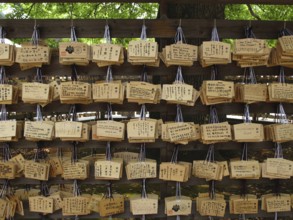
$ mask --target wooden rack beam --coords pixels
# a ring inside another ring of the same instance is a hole
[[[70,27],[73,22],[69,19],[40,19],[36,21],[40,29],[40,34],[41,38],[70,38]],[[114,38],[139,38],[143,21],[142,19],[109,19],[107,21],[109,25],[111,29],[111,36]],[[151,38],[174,38],[179,23],[179,19],[149,19],[151,20],[144,20],[147,27],[147,35]],[[211,31],[214,25],[214,19],[182,19],[181,24],[186,38],[195,39],[199,38],[204,39],[210,39]],[[7,34],[7,38],[31,38],[32,33],[35,22],[34,19],[21,20],[19,19],[0,19],[0,25],[5,28]],[[106,20],[102,19],[74,19],[73,23],[76,28],[78,38],[103,38],[104,34],[104,27],[106,23]],[[249,23],[249,21],[242,20],[217,20],[217,26],[220,38],[244,38],[244,29]],[[252,21],[251,23],[255,34],[257,38],[268,39],[276,39],[280,30],[284,27],[284,21]],[[287,21],[286,25],[288,29],[293,29],[293,21]]]
[[[185,3],[194,4],[198,3],[215,4],[262,4],[281,5],[291,5],[293,1],[289,0],[277,0],[279,1],[273,0],[180,0],[180,4]],[[126,3],[159,3],[162,1],[160,0],[131,0],[133,1],[127,0],[84,0],[86,1],[78,0],[62,0],[63,3],[95,3],[99,2],[112,3],[117,3],[121,2]],[[9,0],[3,1],[3,0],[0,2],[7,3],[45,3],[60,3],[60,1],[56,0],[44,0],[46,1],[38,0],[30,0],[26,1],[22,0]],[[167,0],[167,2],[178,3],[179,3],[178,0]]]

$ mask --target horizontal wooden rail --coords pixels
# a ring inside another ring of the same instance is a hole
[[[217,105],[216,104],[218,115],[236,114],[243,114],[244,104],[240,103],[225,103]],[[167,104],[163,102],[160,104],[146,104],[148,112],[156,112],[161,113],[162,116],[167,115],[176,115],[176,104]],[[198,100],[193,107],[186,106],[182,106],[182,111],[184,115],[205,115],[209,114],[209,106],[204,106]],[[250,113],[275,113],[277,108],[278,103],[254,103],[250,105]],[[59,113],[68,113],[70,109],[71,105],[65,104],[60,105],[60,101],[55,101],[43,107],[43,113],[47,114],[51,112],[54,114]],[[103,103],[94,103],[86,105],[77,105],[77,112],[84,112],[107,111],[107,104]],[[8,112],[35,112],[37,105],[20,103],[19,104],[7,105],[6,107]],[[123,112],[127,112],[140,111],[140,106],[135,103],[129,103],[125,102],[123,105],[117,104],[113,104],[112,107],[113,111]],[[288,115],[293,114],[293,108],[292,104],[288,103],[283,104],[285,111]]]
[[[111,142],[111,146],[115,149],[115,152],[124,151],[127,149],[137,152],[139,151],[140,144],[130,143],[126,140],[121,142]],[[105,151],[106,143],[92,140],[85,142],[79,142],[78,146],[80,150],[81,149],[100,149],[104,153]],[[235,142],[231,142],[219,143],[215,144],[215,149],[218,151],[234,150],[238,150],[238,151],[242,149],[243,145],[242,143]],[[182,151],[208,151],[208,145],[205,145],[197,141],[193,141],[186,145],[182,145],[179,150]],[[36,142],[29,141],[22,139],[17,142],[10,142],[11,148],[16,150],[23,149],[33,149],[37,148]],[[63,148],[69,148],[72,146],[71,142],[61,141],[57,139],[53,141],[46,141],[42,142],[45,148],[54,148],[58,147]],[[274,149],[274,143],[265,141],[264,142],[250,143],[248,145],[250,150]],[[164,142],[159,139],[157,139],[155,143],[147,143],[147,149],[166,149],[173,145],[167,142]],[[293,141],[285,143],[282,144],[284,148],[290,147],[293,143]],[[3,146],[0,142],[0,150]]]
[[[38,19],[36,22],[40,28],[40,34],[41,38],[70,38],[70,27],[73,22],[69,19]],[[108,19],[108,23],[111,29],[111,36],[114,38],[139,38],[143,21],[144,20],[136,19]],[[147,36],[151,38],[174,38],[179,23],[179,19],[153,19],[144,21],[147,27]],[[186,38],[196,39],[198,38],[209,39],[211,35],[211,31],[214,25],[214,20],[210,19],[182,19],[181,24]],[[100,19],[74,19],[73,23],[76,28],[78,37],[83,38],[102,38],[104,35],[104,27],[106,23],[106,20]],[[35,20],[31,19],[26,20],[10,19],[0,19],[0,25],[6,29],[8,38],[31,38]],[[244,29],[249,23],[249,21],[231,20],[217,20],[217,26],[220,38],[244,38]],[[269,39],[276,39],[279,31],[283,28],[285,22],[279,21],[252,21],[251,23],[255,34],[258,38]],[[286,24],[287,28],[293,29],[293,22],[289,20]]]

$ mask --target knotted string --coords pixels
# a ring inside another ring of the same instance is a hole
[[[111,103],[108,103],[107,106],[107,119],[109,120],[113,120],[113,116],[112,107]]]
[[[1,66],[0,69],[0,84],[5,84],[7,80],[6,75],[5,67],[3,66]]]
[[[282,124],[288,124],[289,122],[285,111],[282,103],[280,103],[278,104],[277,113],[276,122]]]
[[[3,162],[5,162],[9,161],[12,157],[9,144],[7,143],[5,143],[3,149]]]
[[[177,43],[186,43],[186,40],[184,35],[183,30],[181,26],[181,20],[180,23],[178,27],[177,28],[177,29],[174,40],[176,44]]]
[[[3,45],[5,43],[5,39],[6,33],[5,29],[1,26],[0,27],[0,41]]]
[[[256,37],[252,30],[252,25],[251,27],[250,25],[246,27],[245,30],[245,37],[248,38],[256,38]]]
[[[140,81],[145,82],[149,81],[148,80],[147,70],[146,65],[143,65],[143,69],[141,74]]]
[[[175,122],[179,123],[180,122],[184,122],[182,111],[181,106],[182,105],[178,104],[176,106],[176,115]]]
[[[251,123],[250,115],[249,106],[248,104],[245,104],[244,109],[244,123]]]
[[[172,155],[171,159],[171,163],[177,163],[179,150],[179,145],[177,145],[179,144],[175,145]]]
[[[146,30],[147,28],[145,24],[146,23],[143,23],[140,37],[141,40],[146,40],[147,38]]]
[[[72,64],[71,67],[71,78],[72,82],[75,81],[77,81],[78,80],[78,76],[77,69],[75,64]]]
[[[274,158],[283,158],[283,151],[281,143],[275,143],[275,151]]]
[[[41,107],[38,103],[37,105],[36,114],[36,121],[43,121],[42,110],[41,112]]]
[[[73,195],[76,197],[81,195],[80,189],[78,185],[78,181],[75,179],[73,183]]]
[[[243,143],[243,147],[242,152],[241,160],[247,161],[248,159],[248,144],[247,143]]]
[[[147,110],[145,104],[142,104],[141,107],[139,120],[146,120],[146,116]]]
[[[76,28],[75,30],[75,28],[72,24],[71,29],[71,33],[70,38],[71,42],[77,42]]]
[[[216,25],[216,20],[214,20],[214,26],[212,30],[211,39],[211,41],[220,41],[219,38],[219,37]]]
[[[111,161],[112,160],[111,151],[111,143],[109,140],[106,145],[106,160]]]
[[[112,71],[112,67],[110,66],[108,66],[107,71],[106,78],[106,82],[109,83],[113,81]]]
[[[111,42],[110,29],[108,24],[106,24],[105,26],[104,37],[105,40],[107,44],[108,42],[110,45]]]
[[[40,36],[38,27],[36,23],[35,23],[33,32],[31,40],[32,45],[34,46],[38,46],[39,42],[39,36]]]
[[[215,106],[211,106],[210,109],[209,121],[210,125],[212,123],[219,123],[219,121],[217,111]]]
[[[249,68],[245,68],[244,71],[243,83],[248,84],[256,84],[257,82],[254,69],[253,67],[247,67]]]
[[[177,72],[175,79],[175,83],[184,83],[184,79],[182,73],[182,69],[180,65],[179,67],[178,65]]]
[[[282,66],[280,66],[279,81],[279,83],[285,83],[285,74],[284,67]]]
[[[140,151],[138,159],[138,161],[143,162],[145,161],[146,157],[146,148],[145,143],[142,143],[140,146]]]
[[[209,163],[210,162],[214,162],[214,145],[212,144],[208,146],[210,147],[209,148],[206,156],[205,161]]]
[[[69,121],[77,121],[77,120],[76,105],[75,104],[71,105],[69,112],[69,116],[68,114],[69,118]]]
[[[1,121],[6,121],[7,120],[7,116],[8,114],[6,109],[6,105],[4,104],[2,104],[1,109],[1,118],[0,116]]]
[[[109,199],[113,199],[112,190],[112,182],[109,181],[109,183],[107,185],[106,191],[104,195],[104,198]]]

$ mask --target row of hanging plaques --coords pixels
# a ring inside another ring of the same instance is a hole
[[[236,124],[231,126],[228,122],[205,124],[200,125],[193,122],[163,122],[159,120],[149,118],[144,120],[138,119],[132,119],[127,123],[110,120],[99,120],[95,122],[84,123],[80,122],[66,121],[52,122],[54,121],[25,121],[24,123],[20,121],[6,120],[0,121],[0,141],[5,142],[16,141],[23,136],[28,140],[33,141],[49,141],[58,138],[64,141],[77,141],[84,142],[89,140],[104,141],[123,141],[125,138],[125,130],[127,130],[127,136],[129,143],[154,143],[160,136],[163,141],[172,143],[185,145],[193,141],[200,141],[205,144],[209,144],[232,141],[241,142],[251,142],[272,141],[281,143],[291,141],[293,136],[293,124],[289,123],[281,123],[266,125],[255,123],[244,123]]]
[[[219,64],[224,64],[231,63],[231,60],[235,60],[239,66],[243,67],[260,66],[264,65],[271,66],[281,65],[283,66],[292,67],[293,59],[293,38],[290,31],[286,29],[282,30],[280,39],[279,37],[275,48],[269,48],[265,40],[257,39],[251,31],[251,27],[248,28],[245,39],[237,39],[234,43],[231,57],[231,45],[224,42],[220,42],[216,27],[212,30],[212,41],[204,41],[200,47],[186,43],[183,32],[182,27],[178,26],[174,44],[166,46],[159,54],[157,42],[147,40],[146,31],[146,26],[143,24],[140,40],[132,40],[127,47],[127,58],[129,62],[135,65],[140,65],[144,64],[152,66],[159,66],[160,57],[167,66],[173,65],[192,66],[194,61],[199,60],[203,67]],[[76,64],[77,65],[87,65],[91,59],[100,66],[119,65],[124,62],[124,51],[123,46],[112,44],[108,24],[105,27],[105,36],[106,43],[90,46],[85,43],[77,42],[77,38],[75,32],[75,28],[71,27],[71,42],[63,42],[59,43],[59,59],[61,64],[68,65]],[[0,58],[0,65],[12,65],[14,62],[19,63],[22,69],[28,69],[34,67],[40,67],[44,64],[50,64],[51,51],[39,38],[38,26],[35,25],[31,43],[25,44],[15,50],[13,46],[6,44],[0,44],[1,51]],[[4,38],[4,32],[1,27],[1,37]]]
[[[99,213],[101,217],[110,216],[124,213],[125,211],[124,199],[123,195],[117,194],[113,194],[111,199],[96,194],[92,195],[83,195],[74,197],[67,192],[57,192],[47,197],[41,196],[32,196],[28,198],[31,212],[36,212],[45,214],[49,214],[62,209],[62,216],[77,216],[88,215],[94,212]],[[224,217],[227,205],[223,195],[217,193],[217,199],[211,199],[207,194],[203,194],[196,198],[196,210],[201,216]],[[240,195],[234,195],[230,197],[229,206],[230,214],[257,214],[259,211],[259,199],[254,195],[249,194],[242,198]],[[292,197],[290,194],[282,194],[277,196],[273,194],[266,194],[261,197],[261,209],[270,213],[279,212],[287,212],[291,211]],[[139,195],[133,196],[130,200],[130,210],[133,215],[151,215],[158,214],[158,195],[153,194],[149,194],[147,198],[143,198]],[[182,216],[191,215],[193,207],[191,198],[183,196],[177,198],[175,197],[165,197],[165,214],[168,216]],[[10,201],[0,199],[0,207],[3,207]],[[2,217],[7,214],[5,208],[0,213]],[[23,214],[23,209],[18,209],[17,214]]]
[[[22,200],[29,199],[30,211],[48,214],[56,211],[62,209],[63,215],[87,215],[93,212],[99,212],[101,216],[106,216],[118,214],[124,212],[124,196],[110,193],[109,197],[105,195],[73,194],[71,187],[64,191],[57,187],[52,188],[45,196],[40,196],[40,190],[34,190],[30,192],[23,189],[19,189],[15,191],[13,196],[0,199],[0,205],[2,212],[0,218],[13,212],[7,207],[14,206],[18,214],[23,214]],[[237,179],[257,179],[256,173],[260,173],[260,167],[262,167],[262,173],[267,175],[266,177],[272,179],[277,179],[290,178],[292,175],[292,162],[281,158],[268,158],[261,166],[257,161],[249,160],[231,161],[229,170],[226,162],[212,162],[208,159],[204,161],[194,161],[193,166],[195,170],[191,172],[201,178],[205,178],[208,180],[215,179],[220,175],[230,175]],[[54,169],[56,174],[61,168],[64,179],[83,179],[83,175],[88,172],[87,166],[90,162],[83,159],[76,161],[72,161],[71,154],[60,158],[55,156],[48,157],[50,161],[44,162],[40,158],[38,162],[26,160],[20,154],[13,157],[6,162],[1,164],[1,173],[6,180],[12,177],[10,171],[17,170],[19,176],[23,171],[26,178],[42,180],[50,172],[45,167],[51,167],[50,173]],[[211,197],[208,193],[202,193],[196,199],[196,210],[203,216],[224,216],[226,208],[226,202],[222,194],[216,194]],[[139,195],[130,197],[130,207],[132,214],[137,215],[156,214],[158,211],[158,195],[149,194],[143,196]],[[246,194],[245,196],[233,195],[230,198],[230,214],[254,214],[258,213],[258,209],[259,199],[254,195]],[[261,196],[262,205],[261,209],[270,212],[282,212],[291,210],[291,201],[292,197],[288,194],[268,194]],[[165,212],[168,216],[179,215],[187,215],[191,214],[192,204],[191,198],[176,193],[176,197],[171,197],[165,198]],[[162,163],[160,169],[160,179],[175,181],[179,184],[178,179],[182,171],[175,165],[182,165],[186,167],[187,163],[178,162],[180,163]],[[108,169],[103,170],[109,173],[116,171],[115,160],[108,162]],[[147,171],[148,161],[137,161],[136,168],[140,164],[145,167],[143,170]],[[178,178],[172,179],[169,178],[163,179],[169,175],[176,174]],[[127,161],[126,167],[134,161]],[[113,178],[101,178],[105,180],[113,180]],[[136,178],[145,180],[146,176]],[[64,163],[64,166],[58,166],[58,163]],[[96,163],[103,160],[97,160]],[[102,165],[98,165],[99,169]],[[166,170],[168,166],[170,170]]]
[[[159,172],[157,175],[157,161],[147,158],[142,161],[138,160],[138,155],[132,152],[116,152],[113,158],[106,158],[102,156],[96,157],[86,157],[74,162],[71,160],[73,155],[58,156],[50,154],[46,159],[38,161],[32,160],[27,160],[20,154],[19,154],[4,162],[0,162],[1,171],[0,172],[0,179],[12,179],[24,177],[30,179],[34,179],[42,181],[46,181],[51,177],[55,177],[60,175],[66,180],[72,180],[77,179],[82,180],[90,178],[90,166],[94,164],[94,175],[96,180],[118,180],[122,178],[123,172],[123,160],[126,165],[125,166],[127,180],[157,178],[167,181],[187,182],[192,175],[196,177],[208,180],[216,180],[221,181],[226,176],[230,176],[231,179],[257,179],[261,178],[278,179],[289,179],[293,176],[292,161],[281,158],[268,158],[262,163],[255,160],[231,160],[228,166],[228,161],[222,161],[196,160],[191,163],[182,161],[174,162],[162,162],[159,166]],[[131,155],[131,160],[125,161],[128,156]]]
[[[163,100],[170,104],[179,104],[189,106],[194,106],[199,97],[203,105],[211,105],[234,102],[248,103],[267,102],[283,102],[292,103],[293,99],[293,84],[286,83],[254,84],[235,83],[230,81],[212,80],[207,80],[203,81],[199,92],[192,86],[176,79],[173,84],[165,84],[161,85],[140,81],[131,81],[127,83],[123,83],[120,81],[100,81],[92,84],[77,81],[71,82],[62,82],[59,84],[55,81],[48,84],[37,82],[24,82],[20,85],[0,84],[0,104],[14,104],[18,102],[20,98],[25,103],[45,105],[55,100],[60,100],[61,103],[68,104],[89,104],[93,102],[110,102],[116,104],[123,104],[125,95],[128,102],[142,104],[146,103],[153,104],[158,104]]]

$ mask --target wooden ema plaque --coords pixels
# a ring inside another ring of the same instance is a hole
[[[122,122],[118,122],[111,120],[98,120],[96,124],[96,135],[95,140],[108,141],[120,141],[124,140],[125,128],[125,124]]]
[[[240,102],[249,104],[259,102],[266,102],[268,99],[268,88],[266,84],[235,84],[235,102]]]
[[[259,203],[257,198],[256,195],[246,194],[245,196],[235,195],[230,196],[229,205],[230,214],[257,214],[258,212],[258,203]]]
[[[119,65],[123,64],[124,60],[124,50],[122,46],[108,43],[105,43],[101,44],[91,45],[92,55],[92,62],[96,62],[99,67],[103,67],[113,65]]]
[[[119,180],[122,176],[123,169],[122,168],[123,164],[123,160],[119,158],[114,158],[111,160],[97,160],[95,163],[95,179],[112,180]]]
[[[54,136],[54,122],[50,121],[25,121],[24,132],[24,137],[28,140],[34,141],[45,140],[52,140]]]
[[[237,179],[260,179],[261,169],[259,162],[254,160],[250,160],[246,161],[242,160],[240,161],[231,161],[230,163],[230,167],[231,173],[230,178]]]
[[[136,195],[131,198],[130,199],[130,211],[131,211],[133,215],[144,215],[157,214],[158,212],[158,195],[153,194],[149,194],[148,193],[147,198],[141,198],[141,195]]]
[[[100,202],[100,206],[99,208],[100,212],[100,216],[103,217],[124,213],[124,197],[121,195],[115,194],[114,193],[113,198],[102,198]]]
[[[292,103],[293,101],[293,86],[292,84],[284,83],[272,83],[268,85],[268,91],[269,101],[276,102],[287,102]]]
[[[7,84],[0,84],[0,104],[12,104],[17,103],[18,99],[18,90],[19,90],[17,86],[15,86]]]
[[[159,179],[171,181],[184,182],[188,181],[189,176],[188,173],[188,165],[186,164],[177,164],[168,162],[164,162],[160,164],[160,168]]]
[[[35,196],[33,197],[29,197],[29,208],[31,212],[49,213],[53,213],[53,199],[48,197],[39,196]]]
[[[215,80],[204,80],[202,84],[200,90],[200,96],[201,102],[205,105],[211,105],[224,103],[228,103],[232,102],[235,95],[234,86],[234,82]]]
[[[16,176],[17,166],[14,162],[8,161],[6,162],[0,162],[0,179],[14,179]]]
[[[159,64],[158,50],[158,46],[157,42],[152,42],[144,40],[133,40],[129,42],[127,53],[128,62],[129,62],[134,65],[139,65],[144,64],[152,66],[158,66]]]
[[[246,38],[244,39],[236,39],[234,44],[233,59],[233,60],[237,61],[237,65],[238,65],[243,68],[248,67],[267,65],[268,63],[269,58],[271,50],[267,44],[266,40],[251,38]]]
[[[161,125],[161,137],[163,141],[172,142],[172,143],[185,145],[189,143],[191,141],[199,140],[200,138],[200,128],[199,124],[195,124],[192,122],[164,122],[166,123]],[[181,136],[182,133],[182,138]],[[171,138],[172,135],[172,140]]]
[[[16,137],[17,133],[17,121],[0,121],[0,139],[2,139],[2,137],[5,141],[5,138],[11,138]]]
[[[194,106],[195,102],[198,98],[199,96],[199,92],[192,87],[194,86],[183,83],[176,82],[172,84],[163,84],[162,91],[162,95],[161,99],[164,100],[166,100],[168,103],[179,104],[190,106]]]
[[[0,65],[3,66],[12,66],[14,62],[15,56],[15,48],[14,46],[9,44],[1,43],[0,46]]]
[[[206,144],[211,144],[219,142],[224,142],[232,140],[232,136],[231,127],[228,123],[229,122],[221,122],[223,123],[219,123],[205,124],[201,125],[201,141]]]
[[[64,138],[81,138],[82,134],[82,123],[80,122],[62,121],[64,122],[56,122],[55,125],[55,137]]]
[[[138,81],[132,81],[127,83],[126,96],[128,100],[128,102],[134,102],[140,104],[148,103],[155,104],[159,103],[160,102],[161,94],[161,85],[155,85],[150,83]]]
[[[130,180],[137,179],[156,178],[157,176],[157,164],[156,160],[147,159],[144,161],[138,161],[137,159],[135,160],[130,160],[126,166],[125,168],[126,170],[127,179]]]
[[[102,200],[103,196],[101,195],[93,194],[90,199],[89,206],[88,204],[88,209],[93,212],[99,213],[100,212],[99,207],[100,209],[100,201]]]
[[[199,178],[204,178],[208,180],[222,180],[222,179],[224,176],[224,163],[218,162],[212,162],[201,160],[196,160],[194,161],[193,162],[193,175]]]
[[[63,216],[71,216],[82,215],[86,215],[90,214],[90,212],[87,208],[90,200],[90,198],[85,196],[77,196],[75,197],[69,197],[63,198],[63,202],[62,213]]]
[[[41,65],[46,64],[50,64],[50,49],[48,46],[44,46],[38,45],[39,46],[27,45],[22,45],[21,47],[17,48],[16,49],[16,55],[15,62],[21,64],[28,64],[37,67],[41,67]]]
[[[261,209],[266,211],[270,213],[271,212],[284,212],[291,211],[291,198],[289,194],[281,194],[278,196],[277,196],[273,194],[265,194],[267,195],[262,195],[261,199],[262,203]]]
[[[263,178],[278,179],[290,179],[293,173],[292,172],[293,170],[292,165],[293,167],[293,163],[292,161],[281,158],[267,158],[262,164],[262,176]]]
[[[138,143],[151,142],[155,142],[157,129],[157,120],[153,119],[137,120],[139,119],[131,119],[127,124],[127,135],[130,143]]]
[[[65,179],[79,179],[83,180],[89,177],[89,162],[84,160],[80,160],[76,162],[67,161],[62,164],[63,170],[63,172],[62,177]]]
[[[166,197],[165,200],[165,214],[168,216],[173,216],[182,215],[186,216],[191,214],[192,202],[191,198],[190,197],[182,196],[180,198],[176,198],[176,196],[172,196],[174,197]]]
[[[91,91],[92,91],[91,86],[91,84],[83,82],[73,81],[75,82],[62,82],[60,85],[60,99],[61,103],[72,104],[88,104],[92,102]]]
[[[198,203],[199,210],[198,210],[201,216],[209,216],[220,217],[224,217],[225,213],[226,206],[226,202],[224,199],[220,198],[213,199],[207,198],[203,198],[199,200],[198,201],[199,205]]]
[[[241,123],[239,124],[233,125],[232,128],[233,128],[234,140],[238,142],[260,142],[264,140],[264,129],[262,124],[252,123]]]
[[[23,83],[22,86],[22,99],[24,103],[37,104],[46,104],[52,101],[51,97],[52,95],[52,89],[51,89],[49,84],[46,84],[34,82],[32,83]]]
[[[40,163],[33,161],[26,160],[24,164],[24,172],[25,178],[27,178],[39,180],[48,181],[50,169],[50,164],[46,163]]]
[[[80,65],[84,66],[89,64],[90,54],[91,53],[90,46],[85,43],[77,42],[60,42],[59,45],[59,62],[64,65],[71,65],[73,64]]]
[[[96,102],[109,102],[117,104],[122,104],[124,99],[125,87],[122,83],[121,81],[116,81],[108,82],[100,81],[93,84],[92,85],[92,91],[93,101]]]
[[[204,41],[200,47],[199,50],[199,58],[200,64],[204,67],[205,67],[218,64],[227,64],[231,62],[231,45],[227,43],[215,41]]]

